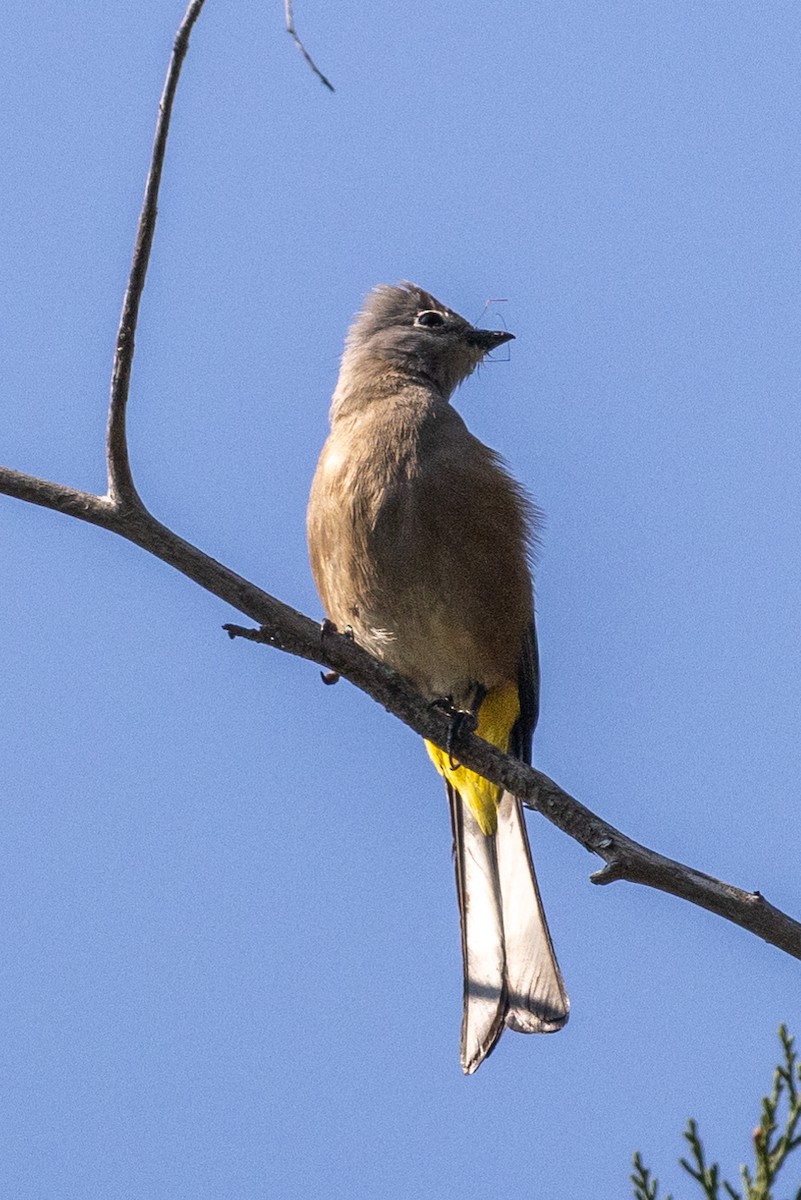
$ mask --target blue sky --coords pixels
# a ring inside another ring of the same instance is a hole
[[[471,428],[503,453],[548,516],[537,582],[543,685],[536,763],[590,806],[643,842],[799,912],[801,495],[798,320],[801,13],[796,4],[601,3],[579,0],[446,5],[299,4],[296,24],[338,91],[331,97],[309,73],[282,28],[281,4],[209,0],[195,32],[179,92],[131,390],[131,452],[139,490],[158,518],[303,612],[321,614],[306,561],[303,514],[347,323],[372,285],[410,277],[471,318],[493,297],[516,338],[508,362],[486,366],[456,397]],[[596,860],[536,816],[528,822],[542,887],[574,1010],[565,1032],[545,1039],[508,1035],[473,1079],[457,1064],[462,981],[446,800],[417,739],[347,684],[324,689],[313,666],[223,636],[233,612],[163,565],[102,531],[5,499],[0,503],[3,817],[0,847],[0,1194],[17,1197],[264,1198],[624,1197],[634,1148],[679,1196],[692,1194],[674,1165],[689,1114],[731,1172],[746,1153],[783,1021],[801,1036],[800,964],[706,913],[642,888],[588,884]],[[153,0],[65,5],[7,0],[0,64],[3,223],[0,227],[0,434],[5,464],[94,491],[104,489],[102,450],[108,375],[162,80],[181,5]]]

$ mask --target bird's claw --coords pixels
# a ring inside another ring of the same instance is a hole
[[[454,761],[453,750],[455,745],[463,735],[475,733],[478,723],[477,717],[472,711],[457,709],[452,712],[446,743],[446,750],[448,754],[449,768],[454,771],[460,768],[461,764]]]
[[[475,732],[478,724],[477,716],[473,711],[455,708],[452,697],[439,697],[431,702],[431,706],[443,710],[450,718],[445,748],[448,755],[448,764],[451,771],[460,770],[461,764],[454,760],[453,752],[460,738],[465,735]]]
[[[335,623],[328,618],[324,618],[321,623],[320,627],[321,641],[324,641],[326,636],[340,632]],[[323,683],[328,686],[336,684],[340,678],[340,673],[335,670],[329,670],[327,671],[321,671],[320,675]],[[355,638],[352,627],[348,624],[342,632],[342,636],[351,641]]]

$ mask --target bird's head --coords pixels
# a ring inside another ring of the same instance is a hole
[[[349,330],[342,368],[358,372],[369,363],[383,364],[429,381],[447,398],[461,381],[466,378],[489,352],[513,338],[510,332],[477,328],[415,284],[404,282],[394,286],[380,285],[370,292],[362,309]]]

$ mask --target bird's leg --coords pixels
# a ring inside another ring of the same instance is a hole
[[[324,642],[326,636],[339,631],[336,625],[326,617],[321,623],[320,631],[321,633],[321,642]],[[332,670],[320,672],[322,682],[328,686],[336,684],[340,678],[339,672]],[[341,635],[350,640],[354,638],[353,630],[351,626],[347,626]]]
[[[457,771],[461,765],[453,759],[453,751],[457,742],[463,735],[475,732],[478,725],[478,713],[488,690],[483,685],[476,683],[472,688],[469,705],[464,709],[455,708],[453,698],[449,696],[432,701],[432,705],[444,709],[451,717],[446,742],[446,751],[448,755],[450,770]]]

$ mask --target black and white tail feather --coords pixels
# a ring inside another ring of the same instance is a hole
[[[464,1005],[461,1040],[461,1063],[465,1073],[472,1074],[494,1048],[505,1026],[524,1033],[545,1033],[560,1030],[569,1018],[569,1003],[549,933],[532,864],[520,801],[506,792],[499,807],[497,833],[484,835],[468,806],[448,784],[454,838],[457,887],[460,914],[464,972]]]
[[[447,784],[453,832],[464,971],[464,1003],[461,1042],[461,1065],[466,1074],[473,1073],[494,1048],[505,1026],[524,1033],[553,1033],[564,1027],[569,1015],[569,1002],[550,936],[535,876],[521,802],[508,792],[504,793],[499,806],[497,832],[485,835],[469,807],[451,784]],[[535,629],[533,623],[521,659],[519,685],[521,713],[511,735],[510,752],[525,762],[531,761],[531,742],[537,718],[539,671]]]

